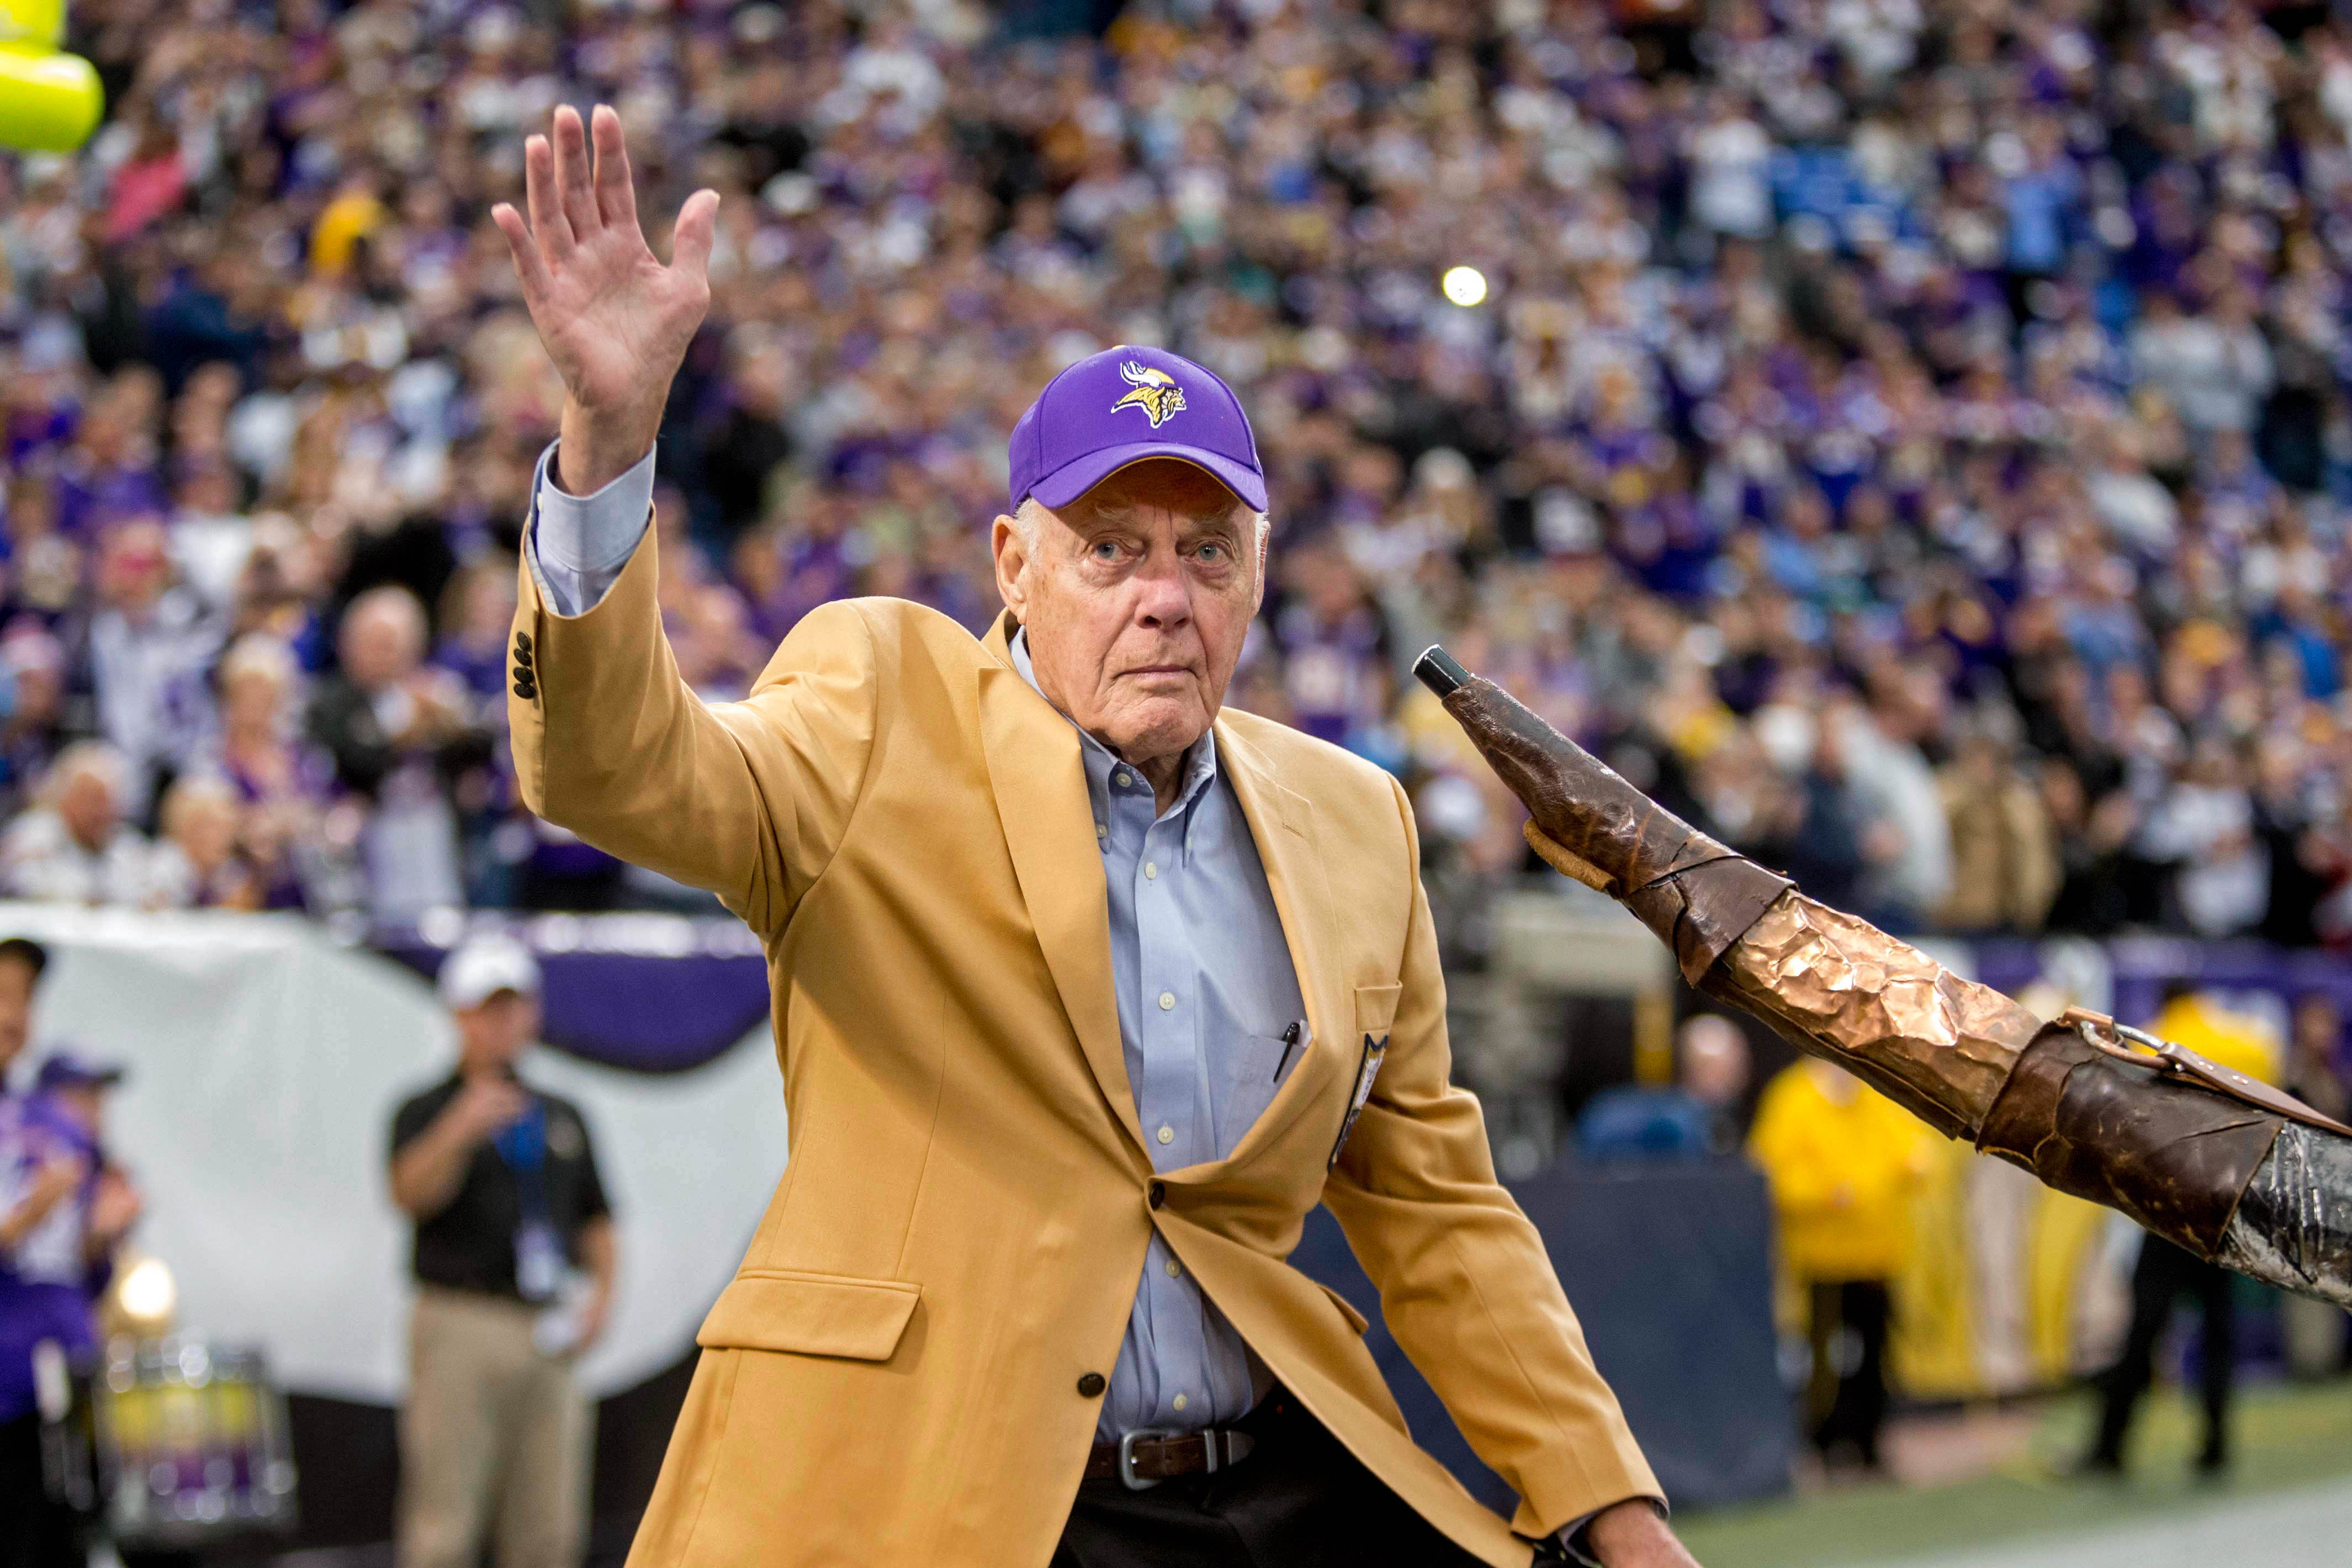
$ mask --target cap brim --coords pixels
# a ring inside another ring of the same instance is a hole
[[[1158,458],[1175,458],[1202,469],[1217,479],[1255,512],[1266,510],[1266,493],[1263,475],[1232,459],[1183,443],[1146,441],[1101,448],[1076,459],[1039,479],[1028,492],[1048,508],[1058,509],[1072,502],[1115,472],[1139,461]]]

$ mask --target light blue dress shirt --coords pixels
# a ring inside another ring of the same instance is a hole
[[[1230,781],[1219,772],[1213,731],[1192,748],[1181,796],[1162,814],[1149,782],[1082,730],[1078,735],[1096,836],[1105,860],[1112,969],[1127,1070],[1153,1169],[1165,1173],[1229,1156],[1306,1053],[1307,1031],[1302,995],[1265,871]],[[1097,1427],[1106,1441],[1139,1428],[1190,1430],[1230,1422],[1247,1413],[1271,1379],[1155,1232]],[[591,497],[574,499],[546,480],[551,448],[541,458],[532,553],[541,586],[558,613],[575,616],[600,601],[625,563],[646,528],[653,481],[652,455]],[[1011,644],[1014,668],[1036,689],[1024,632]]]

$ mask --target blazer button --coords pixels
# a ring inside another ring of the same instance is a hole
[[[534,700],[536,696],[536,684],[518,680],[513,685],[512,689],[515,695],[526,700]]]
[[[514,638],[516,649],[519,654],[528,654],[532,645],[530,635],[522,632],[517,632]]]
[[[1087,1372],[1077,1380],[1076,1390],[1082,1397],[1092,1398],[1101,1395],[1107,1385],[1105,1377],[1098,1373]]]
[[[1164,1184],[1155,1180],[1150,1183],[1148,1188],[1148,1203],[1150,1209],[1157,1210],[1163,1206],[1165,1195]]]

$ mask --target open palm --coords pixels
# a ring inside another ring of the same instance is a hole
[[[584,129],[579,112],[566,105],[554,110],[552,136],[532,135],[524,147],[528,222],[509,204],[499,204],[491,215],[509,242],[529,312],[578,410],[617,444],[643,438],[640,451],[650,445],[671,382],[709,302],[707,269],[719,197],[709,190],[697,191],[683,205],[674,228],[673,260],[666,266],[654,256],[640,227],[625,140],[616,113],[599,104]]]

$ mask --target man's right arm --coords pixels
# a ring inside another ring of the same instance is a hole
[[[567,390],[557,443],[541,467],[520,576],[509,684],[510,731],[519,790],[533,812],[621,858],[713,892],[759,931],[777,930],[832,856],[864,775],[876,726],[877,652],[863,615],[842,605],[806,617],[743,703],[706,705],[682,680],[663,632],[657,595],[658,551],[646,542],[654,444],[672,379],[706,307],[715,195],[698,191],[680,209],[670,265],[654,258],[638,226],[621,125],[609,108],[593,112],[594,158],[577,112],[559,108],[552,138],[531,136],[524,151],[529,223],[509,205],[492,213],[510,246],[527,307]]]

